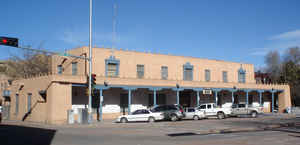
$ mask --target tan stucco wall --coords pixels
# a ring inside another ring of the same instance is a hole
[[[241,65],[240,63],[203,59],[188,57],[146,53],[119,50],[114,52],[115,57],[120,60],[120,74],[118,78],[109,78],[105,77],[105,61],[111,54],[110,49],[98,48],[94,48],[94,56],[93,73],[97,74],[97,85],[103,85],[105,81],[110,86],[129,86],[164,87],[175,88],[177,83],[182,88],[231,88],[235,87],[238,89],[254,89],[252,90],[263,89],[269,91],[273,89],[278,90],[284,90],[279,95],[279,111],[281,112],[287,107],[291,106],[290,89],[288,85],[273,85],[256,84],[254,78],[254,68],[252,64],[242,64],[243,69],[246,69],[246,84],[237,83],[237,73]],[[84,60],[58,56],[52,56],[52,75],[46,76],[41,76],[13,81],[13,85],[5,89],[11,90],[11,119],[21,120],[27,111],[27,97],[28,93],[32,93],[32,105],[39,101],[39,102],[25,121],[33,121],[59,124],[67,122],[67,110],[72,108],[72,83],[83,84],[87,82],[85,74],[88,66]],[[194,81],[183,81],[183,64],[190,62],[194,67]],[[133,92],[133,104],[137,103],[145,104],[149,101],[147,95],[141,95],[142,93]],[[145,79],[136,79],[136,64],[145,64]],[[167,94],[167,104],[172,104],[176,103],[176,92],[170,90]],[[168,66],[168,80],[161,80],[161,66]],[[19,93],[20,98],[19,111],[18,115],[14,115],[15,109],[15,93]],[[81,55],[89,50],[85,47],[68,51],[74,55]],[[78,75],[73,76],[72,73],[71,63],[75,61],[78,62]],[[205,82],[204,73],[205,69],[211,69],[211,82]],[[38,93],[39,90],[44,90],[47,89],[47,102],[43,102],[43,100]],[[57,65],[62,63],[65,58],[67,58],[63,64],[64,70],[62,75],[56,74],[57,70]],[[119,95],[120,91],[116,92],[104,92],[104,99],[110,100],[106,97]],[[222,71],[228,71],[228,83],[222,83]],[[24,85],[23,89],[19,91],[20,85]],[[117,113],[111,115],[107,114],[105,116],[115,116]],[[2,80],[0,83],[4,83],[8,80]],[[5,88],[0,88],[1,92]],[[126,93],[126,90],[121,91]]]

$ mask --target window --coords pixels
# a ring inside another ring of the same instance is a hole
[[[168,78],[168,67],[166,66],[162,66],[161,69],[161,77],[163,80],[167,80]]]
[[[117,77],[118,76],[117,73],[117,64],[113,63],[109,63],[107,66],[107,76],[110,77]]]
[[[58,65],[57,68],[57,74],[62,74],[63,70],[62,65]]]
[[[105,60],[106,68],[104,69],[106,69],[105,73],[107,77],[118,77],[119,75],[119,67],[120,61],[113,56],[110,56],[109,58]]]
[[[138,64],[137,67],[137,78],[144,78],[144,65],[142,65]]]
[[[29,112],[31,109],[31,98],[32,94],[30,92],[27,97],[27,111]]]
[[[198,108],[201,109],[206,109],[206,105],[202,105]]]
[[[205,72],[205,81],[208,82],[209,82],[211,78],[210,77],[210,70],[206,69]]]
[[[212,107],[209,103],[207,106],[207,109],[211,109]]]
[[[228,82],[227,73],[227,71],[223,71],[222,74],[223,78],[223,82],[226,83]]]
[[[77,62],[72,62],[72,75],[77,75]]]
[[[238,72],[238,82],[241,83],[246,83],[246,71],[241,68],[240,68]]]
[[[19,109],[19,94],[16,94],[15,98],[16,100],[15,99],[16,106],[15,111],[15,115],[18,115]]]
[[[183,79],[188,81],[192,81],[193,79],[193,65],[191,65],[188,61],[187,63],[183,65],[183,71],[184,75],[183,73]]]

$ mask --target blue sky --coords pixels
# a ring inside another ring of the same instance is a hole
[[[288,47],[300,46],[300,23],[299,14],[300,0],[150,0],[94,0],[93,33],[93,45],[100,47],[112,47],[112,29],[113,3],[117,3],[117,21],[116,30],[117,36],[116,47],[126,49],[140,51],[148,51],[169,54],[189,56],[238,62],[252,63],[257,67],[263,66],[264,62],[264,55],[271,50],[277,50],[283,53]],[[25,46],[30,45],[35,48],[41,46],[47,50],[58,51],[88,45],[89,0],[28,0],[24,1],[16,0],[8,0],[2,2],[0,6],[1,19],[0,24],[0,36],[5,36],[16,37],[20,39],[20,46]],[[11,54],[19,53],[19,49],[4,46],[0,46],[0,59],[5,59]]]

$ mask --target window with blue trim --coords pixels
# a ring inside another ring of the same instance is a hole
[[[168,67],[166,66],[162,66],[161,69],[161,79],[166,80],[168,79]]]
[[[30,93],[28,93],[27,100],[27,111],[29,112],[31,108],[31,100],[32,94]]]
[[[138,64],[137,67],[137,78],[144,78],[144,65]]]
[[[244,69],[240,68],[238,72],[238,82],[241,83],[246,83],[246,71]]]
[[[193,79],[193,65],[191,65],[188,61],[187,63],[183,65],[183,80],[192,81]]]
[[[119,75],[119,70],[120,60],[116,59],[115,56],[111,56],[107,59],[105,59],[106,68],[105,69],[105,73],[106,77],[118,77]]]
[[[205,81],[208,82],[209,82],[211,78],[210,74],[210,70],[208,69],[206,69],[205,72]]]
[[[222,74],[223,82],[225,83],[229,82],[228,81],[227,71],[223,71]]]
[[[63,70],[62,65],[58,65],[57,68],[57,74],[62,74]]]
[[[77,62],[72,62],[72,75],[77,75],[78,68],[77,67]]]

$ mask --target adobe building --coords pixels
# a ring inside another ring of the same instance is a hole
[[[203,59],[192,57],[188,57],[130,51],[120,50],[114,50],[103,48],[93,48],[93,68],[92,73],[97,75],[95,88],[99,89],[99,95],[93,98],[93,103],[97,107],[93,109],[94,114],[98,111],[103,115],[103,119],[114,119],[124,112],[129,113],[137,109],[144,108],[148,108],[155,105],[164,104],[179,104],[185,107],[193,107],[203,103],[215,103],[220,106],[225,107],[231,107],[231,103],[245,103],[255,106],[263,106],[265,112],[271,112],[278,108],[279,112],[283,112],[285,108],[291,106],[290,87],[285,84],[257,84],[254,75],[254,66],[251,64],[246,64],[216,60]],[[8,85],[6,80],[0,80],[3,103],[9,110],[7,118],[13,120],[19,120],[59,124],[67,122],[67,111],[71,109],[77,114],[79,108],[87,108],[89,100],[86,94],[87,75],[89,70],[87,60],[53,55],[51,61],[52,71],[48,74],[36,76],[28,76],[22,79],[16,80]],[[74,49],[68,51],[69,54],[80,56],[89,56],[88,46]],[[104,100],[101,104],[98,97],[102,95]]]

